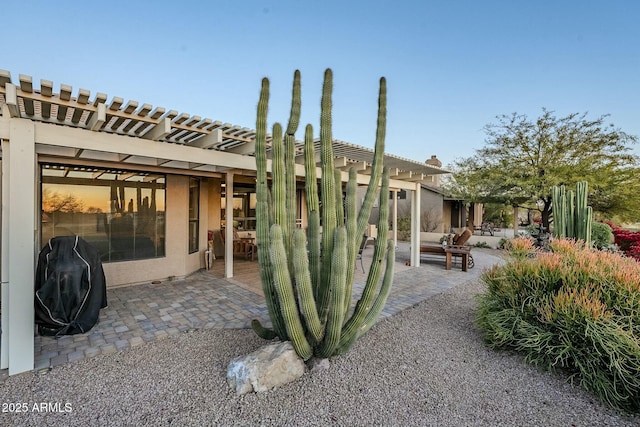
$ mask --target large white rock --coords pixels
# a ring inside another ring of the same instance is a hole
[[[228,365],[227,374],[227,382],[231,388],[235,390],[237,394],[245,394],[253,391],[257,392],[266,391],[293,381],[301,377],[305,371],[305,363],[296,353],[291,343],[287,341],[267,345],[250,354],[233,359]]]

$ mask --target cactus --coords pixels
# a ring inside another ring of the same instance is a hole
[[[269,82],[263,78],[256,123],[257,209],[257,241],[261,279],[273,330],[264,327],[255,319],[252,325],[257,334],[266,339],[290,340],[300,357],[306,360],[313,356],[328,357],[346,352],[356,340],[374,324],[385,304],[392,285],[395,250],[394,242],[377,239],[372,264],[363,293],[355,307],[351,307],[355,259],[377,194],[388,195],[389,173],[383,166],[386,125],[386,81],[381,77],[376,138],[371,174],[364,200],[358,212],[356,195],[357,175],[354,169],[349,171],[345,197],[343,197],[343,173],[335,170],[331,124],[332,71],[328,68],[325,73],[321,104],[320,143],[322,214],[320,208],[312,126],[306,125],[304,140],[304,158],[307,217],[307,231],[295,228],[296,189],[294,155],[295,136],[300,116],[300,72],[295,71],[290,118],[284,136],[281,124],[273,124],[272,137],[271,190],[267,180],[266,131]],[[389,197],[380,197],[379,236],[387,236]],[[384,278],[381,278],[385,258]]]
[[[588,182],[577,182],[575,194],[573,190],[565,190],[564,185],[552,187],[553,214],[554,226],[553,235],[557,238],[572,238],[578,240],[583,240],[588,245],[590,244],[591,232],[591,224],[593,215],[591,206],[587,206],[588,188]]]

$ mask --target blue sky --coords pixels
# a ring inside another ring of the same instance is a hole
[[[387,1],[282,0],[162,1],[28,1],[3,4],[3,45],[0,68],[10,71],[15,82],[19,74],[31,75],[37,88],[41,79],[73,86],[75,96],[79,88],[121,97],[238,125],[254,128],[260,81],[265,75],[271,79],[270,123],[287,120],[293,70],[302,70],[302,124],[312,123],[318,132],[320,94],[324,68],[331,67],[334,72],[334,138],[373,148],[375,134],[378,82],[381,75],[388,79],[387,152],[423,162],[435,153],[446,165],[457,158],[470,156],[485,143],[484,127],[499,115],[517,112],[535,119],[544,107],[560,115],[588,111],[590,119],[610,113],[609,121],[628,133],[640,136],[640,2],[630,0],[499,1],[495,0]]]

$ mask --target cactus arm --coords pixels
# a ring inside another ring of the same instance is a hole
[[[566,232],[565,237],[575,238],[576,236],[575,206],[575,194],[571,189],[566,192],[565,206],[566,206],[565,214]]]
[[[380,206],[379,210],[380,214],[378,223],[379,235],[375,245],[373,259],[362,295],[356,305],[354,312],[344,326],[342,333],[340,347],[355,338],[359,329],[363,324],[366,314],[370,310],[376,294],[381,274],[382,262],[387,254],[385,237],[388,233],[389,198],[383,195],[388,195],[389,181],[389,170],[385,168],[382,180],[382,186],[380,190]]]
[[[279,224],[282,228],[283,236],[287,236],[286,217],[286,200],[287,196],[286,189],[286,174],[284,148],[282,138],[282,126],[278,123],[273,124],[272,139],[272,201],[274,213],[274,223]]]
[[[308,231],[307,236],[308,242],[309,262],[309,266],[313,289],[315,298],[318,299],[318,289],[320,280],[321,252],[320,214],[315,159],[315,155],[313,143],[313,129],[311,125],[307,125],[305,131],[304,149],[305,183],[305,192],[306,196]]]
[[[365,316],[363,321],[357,332],[347,340],[341,341],[339,348],[336,351],[337,354],[343,354],[350,349],[354,342],[371,328],[384,308],[392,286],[392,281],[394,273],[395,261],[395,244],[393,240],[387,241],[387,253],[386,266],[382,284],[380,291],[373,304],[370,310]]]
[[[336,168],[334,171],[335,184],[336,208],[336,218],[337,224],[344,224],[345,218],[344,206],[344,202],[342,188],[342,171]]]
[[[575,217],[575,229],[576,227],[575,235],[576,239],[586,240],[585,232],[586,228],[587,205],[586,188],[587,190],[586,182],[578,182],[576,185]]]
[[[273,277],[274,283],[280,303],[281,312],[286,327],[287,333],[298,355],[306,361],[312,356],[313,352],[311,347],[307,341],[297,306],[290,274],[288,268],[288,261],[283,239],[282,230],[280,224],[274,224],[271,228],[270,238],[271,237],[270,255],[273,268]]]
[[[315,302],[312,285],[307,254],[306,236],[304,230],[298,228],[294,233],[293,257],[294,273],[295,281],[298,292],[299,306],[311,338],[315,344],[319,343],[322,339],[324,332],[324,328],[320,321]]]
[[[258,336],[266,340],[271,340],[277,337],[277,334],[271,329],[264,327],[258,319],[253,319],[251,323],[251,327]]]
[[[331,126],[331,112],[332,72],[328,68],[325,73],[321,104],[320,142],[321,146],[321,187],[323,204],[322,213],[322,247],[321,277],[318,294],[319,313],[326,313],[330,295],[331,267],[331,262],[326,260],[333,250],[334,232],[337,225],[336,214],[336,206],[334,167]],[[323,322],[327,319],[321,318]]]
[[[347,234],[345,226],[340,226],[334,230],[334,248],[331,261],[332,265],[332,273],[330,285],[330,303],[327,308],[328,312],[324,338],[320,346],[317,347],[317,355],[324,358],[329,357],[333,355],[340,341],[341,334],[345,313],[344,309],[345,289],[345,283],[347,267]]]
[[[271,195],[268,187],[267,178],[266,143],[266,134],[269,91],[269,81],[265,78],[262,82],[257,114],[256,127],[256,164],[257,174],[256,191],[257,195],[256,214],[258,218],[256,230],[256,241],[258,248],[258,258],[261,280],[266,303],[275,333],[283,340],[287,339],[286,331],[275,289],[273,285],[273,274],[269,254],[269,230],[272,219],[269,206]]]
[[[287,249],[287,253],[291,253],[291,247],[293,243],[293,235],[296,225],[296,213],[297,209],[296,198],[297,194],[296,187],[295,162],[295,136],[299,123],[301,107],[301,90],[300,73],[297,69],[294,74],[294,79],[292,93],[292,101],[289,120],[284,137],[285,161],[286,173],[286,189],[287,193],[286,204],[286,226],[283,230],[285,238],[285,246]]]
[[[587,206],[587,215],[585,227],[586,228],[585,233],[585,242],[587,246],[590,246],[591,242],[591,231],[593,219],[593,211],[591,206]]]
[[[357,202],[356,198],[357,182],[357,174],[355,168],[350,168],[349,173],[349,178],[346,189],[345,209],[347,236],[347,257],[348,261],[347,268],[347,275],[345,283],[346,288],[345,293],[346,297],[344,301],[344,312],[348,313],[351,303],[351,298],[354,275],[356,257],[361,243],[362,236],[357,236]]]
[[[378,102],[378,113],[377,120],[376,139],[374,149],[374,156],[371,176],[358,217],[357,236],[363,236],[368,223],[371,211],[377,192],[379,183],[383,168],[384,149],[386,130],[386,113],[387,109],[386,80],[384,77],[380,79],[380,84]]]

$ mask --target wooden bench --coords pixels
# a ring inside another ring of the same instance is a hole
[[[465,229],[461,235],[453,238],[452,240],[452,244],[445,245],[439,244],[430,244],[426,243],[420,245],[421,260],[423,255],[440,256],[444,256],[449,265],[448,269],[450,269],[451,258],[463,256],[463,264],[465,264],[463,271],[467,271],[467,268],[473,268],[474,264],[473,258],[470,254],[471,246],[465,246],[465,244],[471,236],[471,230]],[[466,248],[464,249],[452,249],[452,251],[448,253],[445,248]]]
[[[462,245],[449,245],[444,248],[446,258],[446,262],[445,266],[446,270],[451,270],[452,264],[452,256],[460,256],[462,259],[461,263],[462,265],[462,271],[465,272],[468,270],[471,247]]]

